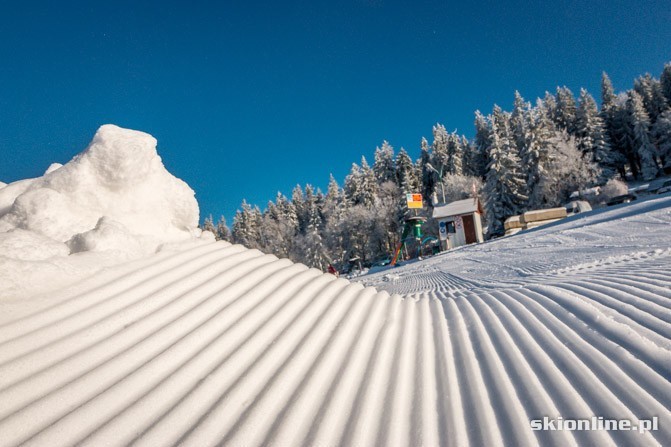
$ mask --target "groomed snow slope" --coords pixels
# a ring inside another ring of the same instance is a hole
[[[395,270],[397,282],[382,282],[383,273],[367,280],[415,294],[404,297],[380,292],[233,244],[196,242],[105,271],[55,294],[0,303],[0,445],[246,445],[423,445],[438,446],[557,445],[671,445],[671,236],[671,196],[574,219],[548,228],[457,251]],[[659,418],[659,430],[645,433],[617,431],[552,432],[530,431],[529,420],[558,414],[564,417]]]

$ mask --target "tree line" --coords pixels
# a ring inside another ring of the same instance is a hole
[[[475,135],[473,139],[448,131],[443,124],[434,124],[431,143],[425,138],[421,138],[419,159],[414,160],[403,147],[398,152],[386,141],[376,148],[372,166],[363,156],[359,164],[354,162],[341,187],[332,175],[326,193],[310,185],[294,187],[290,199],[281,193],[262,210],[244,200],[236,213],[230,231],[223,216],[216,225],[211,216],[205,220],[203,228],[213,232],[218,239],[225,239],[325,270],[329,263],[339,268],[358,257],[365,266],[389,257],[399,240],[405,213],[405,193],[422,192],[426,207],[420,212],[429,219],[432,209],[429,199],[434,193],[447,202],[477,195],[484,205],[484,218],[488,237],[501,236],[505,218],[528,210],[560,206],[568,200],[571,192],[603,184],[612,178],[650,180],[671,169],[671,63],[666,63],[659,79],[647,74],[636,79],[632,89],[616,93],[607,74],[602,75],[600,108],[590,93],[582,88],[577,97],[566,87],[557,87],[554,94],[548,92],[532,104],[515,91],[512,111],[505,111],[496,104],[489,115],[475,111]],[[435,234],[437,228],[429,222],[427,232]]]

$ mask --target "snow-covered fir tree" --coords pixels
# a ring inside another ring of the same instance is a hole
[[[616,98],[612,82],[606,72],[602,72],[601,83],[601,92],[602,106],[602,110],[606,111],[609,107],[613,106]],[[606,117],[603,118],[606,119]]]
[[[530,118],[529,119],[530,110],[530,106],[524,99],[518,91],[515,91],[513,110],[511,114],[511,128],[513,136],[518,152],[523,153],[528,145]]]
[[[327,253],[330,255],[330,261],[335,265],[342,265],[345,260],[346,250],[344,246],[344,240],[341,226],[345,217],[348,206],[347,199],[343,190],[338,184],[333,175],[331,175],[324,201],[323,210],[324,218],[325,222],[323,228],[324,241]]]
[[[361,190],[360,203],[369,206],[373,204],[377,193],[377,183],[375,175],[372,168],[368,164],[364,156],[361,160],[361,174],[362,186]]]
[[[393,181],[395,178],[394,148],[385,140],[380,147],[375,148],[373,169],[377,182],[381,184],[387,181]]]
[[[449,134],[447,140],[447,153],[448,157],[446,166],[444,172],[457,175],[461,175],[463,171],[464,150],[462,146],[462,142],[461,137],[457,136],[456,131]]]
[[[576,112],[577,108],[575,98],[570,89],[564,86],[565,87],[557,87],[556,98],[556,108],[554,114],[554,118],[557,128],[566,130],[570,134],[575,134]]]
[[[420,145],[420,157],[418,161],[420,175],[418,177],[422,186],[422,193],[425,198],[431,197],[434,191],[436,184],[436,180],[435,173],[427,167],[431,164],[431,149],[426,138],[422,137]]]
[[[212,233],[216,236],[217,232],[216,228],[214,224],[212,215],[210,214],[209,216],[205,218],[202,226],[202,230],[204,231],[208,231]]]
[[[671,108],[662,113],[658,118],[653,128],[653,134],[662,166],[665,168],[671,168]]]
[[[650,122],[641,97],[635,90],[630,91],[627,104],[629,113],[631,132],[633,136],[633,147],[639,158],[640,164],[641,174],[644,180],[652,180],[659,174],[659,167],[656,160],[656,151],[650,139]]]
[[[530,122],[527,146],[522,153],[522,163],[526,167],[527,189],[529,193],[528,207],[531,209],[541,209],[548,201],[540,184],[542,180],[547,174],[552,155],[552,139],[556,132],[556,128],[547,110],[543,101],[539,99],[535,108],[530,111]]]
[[[404,209],[401,190],[395,182],[388,181],[383,183],[379,186],[377,199],[371,214],[371,237],[369,243],[369,255],[371,259],[378,260],[389,257],[399,240],[402,229],[402,225]]]
[[[491,127],[489,121],[479,110],[475,112],[475,135],[473,147],[474,147],[474,153],[469,164],[469,169],[471,170],[471,174],[478,177],[485,178],[489,160],[487,157],[487,151],[491,144]]]
[[[592,174],[600,184],[604,184],[615,174],[616,164],[612,150],[608,140],[605,124],[598,111],[596,103],[592,96],[585,89],[581,89],[576,116],[576,135],[578,147],[583,155],[593,162],[593,166],[598,170]]]
[[[617,95],[609,109],[606,124],[612,147],[619,153],[619,158],[620,162],[617,167],[620,177],[625,178],[627,174],[627,167],[635,179],[639,176],[640,166],[637,153],[634,149],[630,115],[627,104],[628,100],[628,95],[624,92]]]
[[[375,199],[377,184],[373,170],[368,164],[364,156],[362,157],[361,166],[354,163],[349,174],[345,180],[345,191],[348,199],[354,204],[362,204],[365,206],[369,206],[373,204]]]
[[[396,176],[395,174],[396,183],[404,194],[411,193],[417,193],[421,191],[418,178],[416,176],[415,168],[412,160],[404,148],[401,148],[396,158],[395,165],[396,163]]]
[[[667,62],[664,66],[662,73],[660,77],[660,83],[662,92],[666,99],[668,104],[671,105],[671,62]]]
[[[216,236],[217,240],[232,241],[232,236],[231,231],[227,225],[226,218],[222,215],[216,225]]]
[[[297,219],[298,225],[298,232],[303,232],[307,225],[307,214],[305,206],[305,198],[302,187],[298,184],[292,189],[291,202],[294,207]]]
[[[449,158],[448,149],[448,134],[444,125],[437,123],[433,128],[433,136],[432,151],[431,164],[439,171],[447,172],[448,167],[448,162]]]
[[[495,106],[492,116],[491,129],[491,143],[488,149],[488,157],[490,161],[488,166],[484,190],[486,198],[485,209],[489,235],[501,234],[503,230],[503,220],[508,217],[519,213],[528,199],[526,191],[526,182],[519,156],[510,127],[510,115],[502,111],[499,107]]]
[[[262,248],[260,241],[261,214],[259,208],[255,206],[253,207],[243,199],[240,210],[237,210],[233,220],[233,230],[235,242],[243,245],[249,248]]]
[[[569,135],[566,129],[556,131],[550,140],[543,168],[543,173],[533,191],[534,199],[539,201],[538,208],[548,208],[560,206],[568,200],[572,192],[583,190],[594,185],[596,178],[595,173],[596,169],[588,158],[584,157],[577,145],[575,136]]]
[[[651,126],[655,123],[659,115],[668,109],[669,105],[663,92],[661,82],[657,79],[653,78],[648,72],[644,75],[636,79],[634,85],[634,90],[640,95],[649,118]]]
[[[321,235],[322,229],[322,220],[319,209],[317,195],[310,191],[309,195],[306,191],[306,196],[305,206],[308,217],[305,232],[301,236],[299,242],[300,259],[305,265],[323,270],[324,271],[328,265],[329,261],[329,257],[326,253],[325,245]],[[309,190],[307,185],[305,191]]]
[[[463,175],[472,176],[479,176],[476,166],[479,162],[478,157],[479,159],[480,155],[477,151],[476,146],[463,135],[461,143],[463,152],[463,166],[462,171]]]
[[[556,96],[547,91],[546,91],[543,99],[542,100],[546,111],[548,115],[553,121],[556,127],[557,105],[557,101]],[[556,88],[559,89],[559,87]]]
[[[294,250],[294,242],[298,229],[298,221],[293,203],[288,200],[284,195],[278,192],[274,203],[269,201],[267,208],[263,214],[261,233],[265,244],[264,250],[282,258],[292,257]]]

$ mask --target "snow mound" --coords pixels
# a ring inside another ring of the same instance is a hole
[[[141,246],[138,241],[128,230],[124,225],[107,217],[102,217],[98,222],[95,228],[86,232],[75,235],[66,243],[72,253],[77,253],[87,251],[98,251],[117,250],[141,256],[142,251]]]
[[[58,163],[52,163],[45,172],[45,175],[50,173],[58,169],[63,166],[62,164]]]
[[[186,183],[170,174],[164,167],[156,149],[157,140],[149,134],[105,124],[96,133],[87,149],[64,165],[56,163],[50,165],[42,177],[14,182],[0,188],[0,255],[15,260],[42,260],[85,252],[113,252],[123,261],[154,253],[162,244],[187,240],[201,236],[198,227],[199,211],[194,192]],[[4,291],[0,285],[0,297]],[[0,269],[0,280],[4,273]]]

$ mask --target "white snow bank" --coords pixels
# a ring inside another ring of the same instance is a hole
[[[198,227],[199,211],[193,190],[184,182],[174,177],[165,169],[156,150],[157,140],[149,134],[105,124],[97,132],[86,150],[64,165],[53,163],[42,177],[15,182],[0,188],[0,257],[18,261],[42,261],[34,267],[38,269],[49,259],[68,257],[75,253],[88,252],[105,253],[105,261],[99,264],[109,265],[111,258],[125,261],[153,253],[162,245],[192,239],[201,235]],[[10,285],[16,278],[7,278],[17,273],[16,265],[10,268],[7,260],[3,260],[0,270],[0,297],[14,296]],[[95,259],[88,259],[87,273],[96,265]],[[71,276],[77,277],[81,269],[73,267]]]

